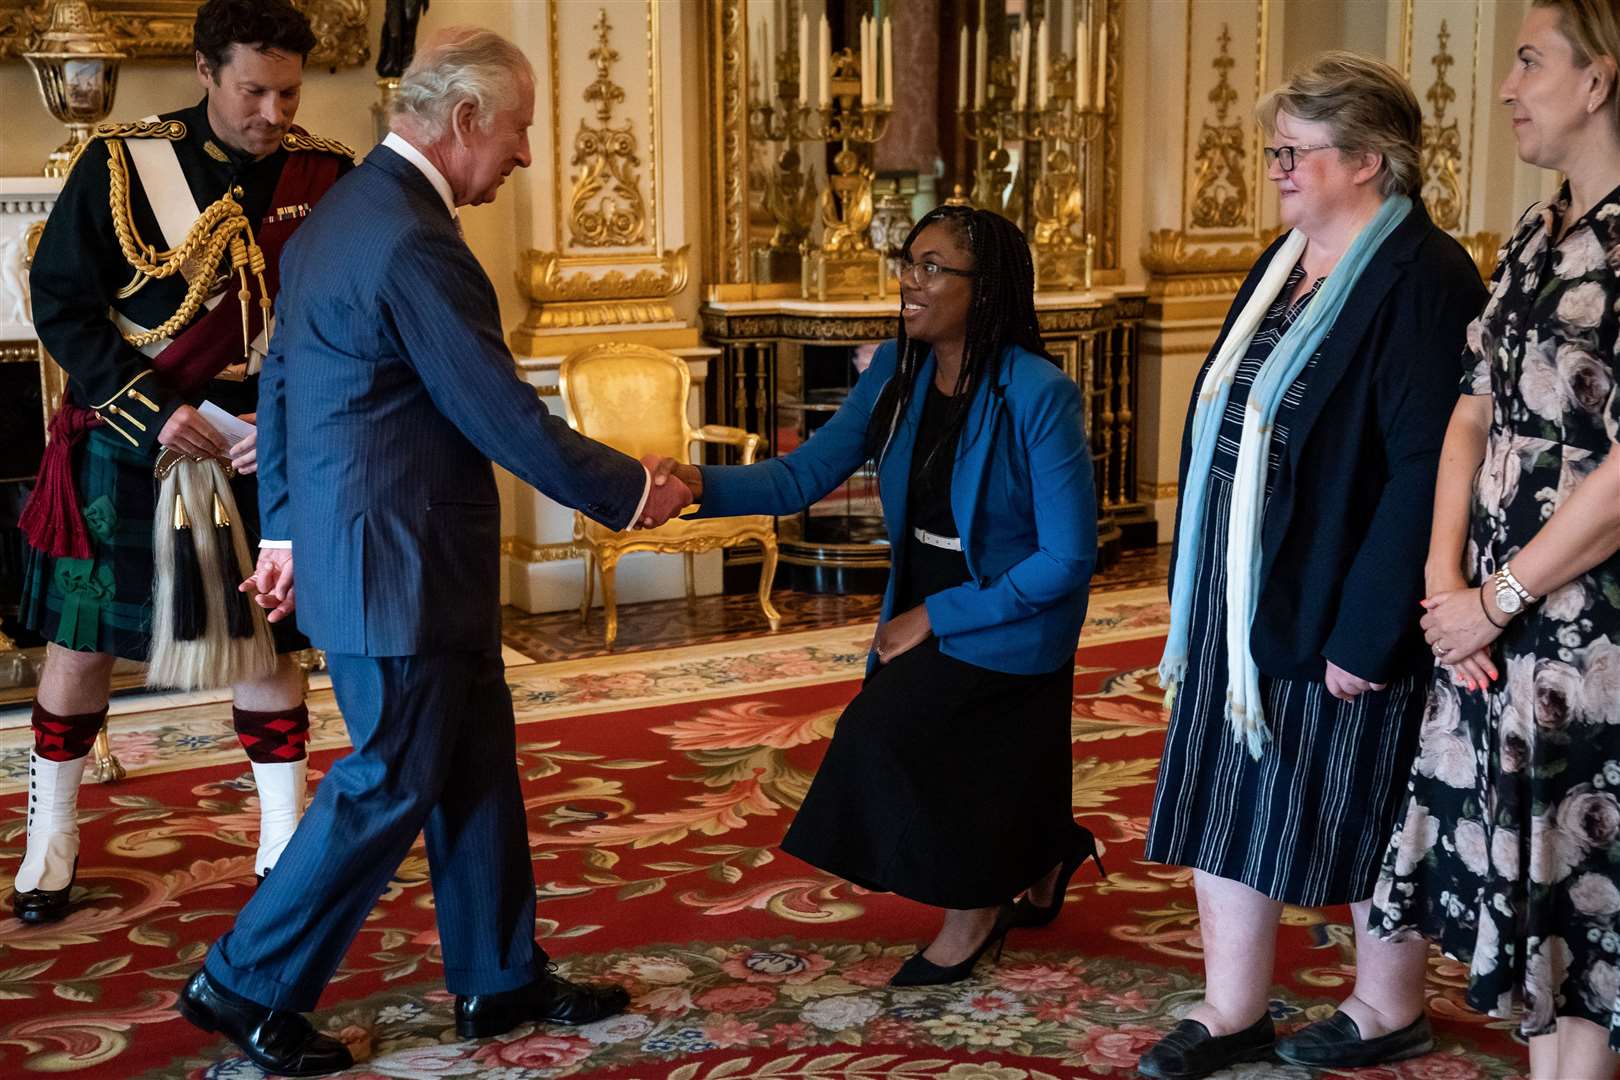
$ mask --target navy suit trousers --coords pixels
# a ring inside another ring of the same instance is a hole
[[[272,1008],[310,1011],[419,833],[425,837],[447,988],[455,994],[488,994],[527,985],[542,971],[547,957],[534,943],[536,893],[516,757],[513,708],[498,650],[397,657],[327,656],[333,687],[355,749],[332,766],[280,861],[206,958],[208,974],[233,993]]]

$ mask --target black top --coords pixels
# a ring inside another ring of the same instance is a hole
[[[908,532],[904,554],[901,598],[895,609],[898,613],[920,604],[929,595],[962,584],[970,577],[963,552],[926,544],[908,531],[917,527],[941,537],[959,537],[950,498],[960,432],[947,433],[946,428],[953,397],[938,390],[930,378],[914,447],[907,500]]]
[[[111,220],[107,140],[98,137],[87,146],[65,181],[39,242],[29,277],[35,328],[44,346],[70,376],[69,397],[86,408],[103,402],[152,365],[146,356],[128,344],[107,314],[117,292],[129,283],[134,273],[122,252]],[[228,145],[211,131],[205,100],[194,106],[160,116],[185,124],[186,135],[172,144],[196,204],[205,208],[233,189],[255,231],[267,214],[289,152],[282,147],[258,161]],[[144,327],[155,327],[171,317],[181,304],[188,286],[182,273],[148,282],[133,296],[116,304],[124,315]],[[164,237],[134,166],[127,155],[133,221],[141,239],[162,251],[182,238]],[[147,445],[154,445],[158,429],[181,400],[175,392],[152,377],[139,384],[146,395],[157,400],[159,412],[145,432],[130,430]],[[257,394],[252,380],[230,383],[216,379],[206,394],[229,411],[250,412]]]
[[[1476,267],[1462,246],[1434,225],[1420,202],[1375,253],[1335,321],[1293,420],[1289,445],[1278,469],[1261,528],[1261,573],[1250,646],[1261,673],[1278,678],[1323,679],[1327,659],[1363,678],[1383,682],[1433,665],[1418,620],[1440,448],[1457,393],[1458,357],[1464,348],[1467,325],[1482,309],[1487,294]],[[1283,241],[1280,237],[1254,266],[1229,311],[1224,337]],[[1193,411],[1190,402],[1184,432],[1180,481],[1184,491]]]

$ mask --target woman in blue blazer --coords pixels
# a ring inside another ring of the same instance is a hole
[[[1056,916],[1068,878],[1096,844],[1071,816],[1070,725],[1074,656],[1085,613],[1096,545],[1095,500],[1079,388],[1049,359],[1038,335],[1029,247],[1017,227],[993,213],[946,205],[925,216],[908,236],[901,265],[902,329],[896,341],[884,344],[837,414],[794,453],[747,467],[677,467],[708,515],[795,514],[827,495],[869,460],[876,463],[893,564],[863,689],[844,712],[818,775],[782,845],[787,852],[873,891],[890,891],[945,910],[942,931],[895,974],[894,985],[930,985],[968,978],[978,957],[1013,925],[1038,925]]]

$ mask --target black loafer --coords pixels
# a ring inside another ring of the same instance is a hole
[[[458,996],[456,1002],[456,1032],[463,1039],[484,1038],[503,1034],[526,1022],[574,1025],[591,1023],[620,1013],[629,1005],[629,994],[620,986],[595,986],[573,983],[558,975],[549,966],[541,976],[523,988],[492,994]]]
[[[1201,1022],[1184,1019],[1139,1059],[1138,1068],[1139,1074],[1159,1080],[1196,1080],[1231,1065],[1268,1058],[1275,1044],[1275,1029],[1269,1013],[1244,1031],[1225,1036],[1213,1036]]]
[[[75,860],[69,883],[64,887],[53,890],[38,889],[27,892],[14,893],[13,908],[18,919],[26,924],[37,925],[59,921],[72,910],[71,893],[76,880],[77,858]]]
[[[185,1019],[205,1031],[223,1034],[260,1068],[271,1074],[296,1077],[327,1075],[352,1067],[354,1060],[344,1043],[316,1031],[306,1018],[299,1013],[268,1008],[230,992],[211,979],[204,970],[199,970],[188,982],[176,1007]]]
[[[1435,1040],[1426,1015],[1421,1015],[1410,1024],[1398,1030],[1370,1039],[1364,1039],[1353,1018],[1339,1010],[1329,1017],[1312,1023],[1278,1042],[1276,1046],[1276,1054],[1288,1063],[1325,1068],[1369,1066],[1404,1060],[1426,1054],[1434,1048]]]

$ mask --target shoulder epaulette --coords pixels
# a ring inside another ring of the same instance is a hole
[[[323,152],[338,155],[352,160],[356,154],[352,148],[336,140],[315,136],[303,131],[295,130],[283,135],[282,147],[290,151],[310,151]]]
[[[70,173],[87,147],[96,139],[155,138],[178,140],[185,138],[187,131],[185,124],[178,120],[168,120],[152,121],[143,121],[104,123],[96,126],[86,141],[79,144],[69,162],[66,172]]]
[[[162,138],[172,140],[181,140],[187,135],[187,129],[183,121],[170,119],[153,121],[142,120],[138,121],[100,124],[93,130],[92,137],[113,138]]]

